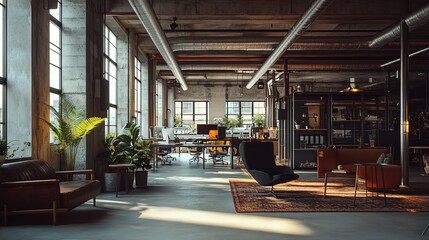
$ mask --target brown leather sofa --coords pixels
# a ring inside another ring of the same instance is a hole
[[[57,212],[69,211],[93,198],[93,206],[96,202],[96,196],[100,193],[101,187],[99,180],[93,180],[93,170],[56,171],[45,162],[38,160],[28,160],[17,162],[4,164],[0,166],[0,201],[3,211],[5,226],[7,223],[7,218],[9,214],[40,212],[51,212],[53,215],[53,223],[56,224],[56,216]],[[59,176],[63,175],[67,178],[75,174],[84,174],[91,180],[60,181]]]
[[[356,173],[356,164],[363,163],[376,163],[379,157],[383,153],[388,153],[388,149],[384,148],[372,148],[370,149],[319,149],[317,156],[317,173],[319,178],[324,178],[324,172],[337,168],[339,164],[342,168]],[[359,179],[366,179],[366,187],[370,189],[375,188],[381,189],[383,185],[383,179],[381,176],[381,170],[379,165],[374,168],[370,168],[364,166],[360,166],[359,173]],[[384,185],[384,189],[396,189],[399,187],[401,179],[401,169],[399,165],[391,164],[383,165]],[[353,175],[341,175],[344,177],[356,177]]]

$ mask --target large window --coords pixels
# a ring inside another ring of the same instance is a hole
[[[62,89],[62,43],[61,39],[62,27],[62,7],[61,1],[58,1],[58,9],[51,9],[50,12],[49,38],[50,44],[49,43],[50,49],[49,59],[50,65],[50,106],[54,107],[58,111],[60,111],[60,105]],[[50,141],[53,142],[55,141],[52,131],[50,137]],[[50,120],[53,121],[55,119],[51,111]]]
[[[140,61],[136,58],[135,59],[135,87],[134,92],[135,90],[135,97],[134,95],[135,101],[135,111],[136,123],[140,125],[142,125],[142,115],[141,96],[141,69],[142,65]]]
[[[176,102],[175,103],[175,112],[176,118],[180,118],[183,122],[183,126],[187,127],[191,127],[194,124],[207,124],[208,122],[208,115],[209,103],[206,101],[201,102],[191,101],[178,101]]]
[[[227,115],[229,119],[236,118],[240,115],[242,116],[243,120],[243,125],[248,127],[252,126],[252,122],[251,120],[254,115],[258,114],[265,115],[265,111],[264,102],[248,101],[228,101],[230,102],[226,102],[226,109]]]
[[[107,115],[106,128],[105,130],[106,134],[110,133],[117,134],[117,38],[109,28],[106,25],[104,28],[104,78],[109,81],[109,109]]]
[[[4,139],[5,137],[5,128],[6,122],[5,111],[6,113],[5,105],[6,107],[5,100],[5,95],[6,75],[4,70],[6,65],[5,62],[5,49],[6,49],[5,45],[6,31],[5,33],[6,19],[6,0],[0,0],[0,139]]]

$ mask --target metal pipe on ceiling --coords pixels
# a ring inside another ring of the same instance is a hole
[[[148,0],[128,0],[131,6],[135,12],[142,24],[145,28],[158,50],[161,54],[184,91],[188,89],[187,85],[171,48],[162,29],[154,11],[151,6]]]
[[[417,28],[426,24],[429,20],[429,3],[425,3],[421,8],[415,10],[408,14],[405,18],[405,22],[408,27],[408,31],[412,31]],[[381,47],[390,42],[400,37],[400,21],[384,30],[375,36],[369,43],[369,47],[374,47],[376,48]]]
[[[271,54],[266,61],[260,68],[246,86],[249,90],[262,76],[283,54],[292,44],[297,38],[305,32],[305,31],[317,17],[333,0],[315,0],[306,11],[300,19],[296,22],[292,28],[286,35],[275,50]]]

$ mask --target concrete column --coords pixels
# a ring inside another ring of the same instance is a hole
[[[169,89],[168,87],[168,107],[167,111],[168,115],[167,114],[168,123],[168,127],[173,127],[174,125],[175,107],[175,100],[174,91],[174,87],[170,87]]]
[[[122,133],[122,128],[126,123],[130,121],[130,101],[130,82],[129,61],[130,58],[128,33],[124,32],[121,28],[116,29],[112,26],[111,29],[115,34],[117,38],[117,71],[118,76],[117,81],[117,113],[118,133]]]
[[[149,62],[147,58],[143,59],[139,58],[142,62],[142,76],[141,80],[142,84],[142,106],[141,104],[142,110],[142,120],[141,131],[143,138],[148,138],[150,137],[149,132],[149,97],[150,96],[149,91]]]
[[[76,0],[74,1],[64,1],[62,5],[63,7],[63,15],[62,22],[63,26],[62,37],[62,49],[63,53],[62,64],[62,89],[63,93],[62,97],[69,100],[71,102],[79,109],[86,113],[86,105],[87,69],[87,38],[86,34],[87,30],[86,22],[86,0]],[[76,163],[75,167],[78,169],[86,169],[86,139],[83,139],[80,145],[76,158]]]
[[[135,120],[136,118],[135,109],[136,111],[135,100],[135,67],[136,45],[136,35],[133,30],[129,30],[128,36],[129,44],[128,49],[129,55],[128,53],[129,60],[128,58],[129,79],[129,119],[131,120]]]
[[[32,117],[32,101],[32,47],[32,24],[31,1],[25,0],[15,0],[13,1],[8,1],[7,8],[7,21],[6,21],[8,32],[6,36],[7,47],[6,52],[7,64],[6,68],[7,78],[7,106],[8,110],[7,115],[7,140],[19,144],[26,142],[39,141],[42,139],[32,139]],[[26,149],[22,157],[32,157],[31,149]],[[46,45],[42,48],[46,49]],[[35,142],[35,145],[40,144]],[[42,20],[40,17],[38,20]]]

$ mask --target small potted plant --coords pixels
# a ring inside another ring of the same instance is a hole
[[[265,121],[264,116],[260,114],[257,114],[252,117],[252,122],[254,126],[261,127],[263,126]]]

